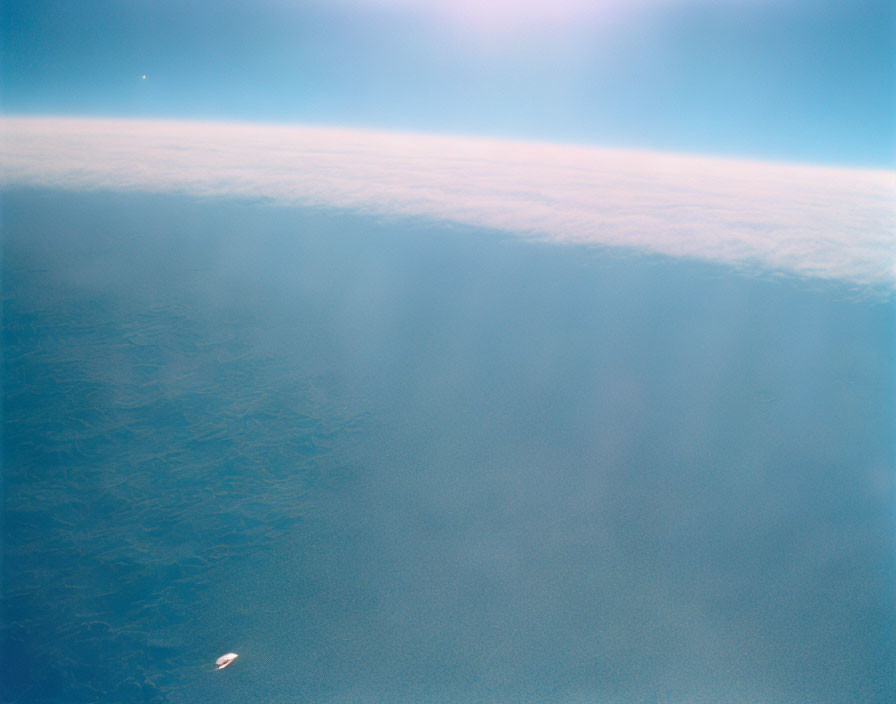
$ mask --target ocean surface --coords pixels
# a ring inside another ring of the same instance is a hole
[[[474,228],[216,198],[10,189],[2,194],[3,416],[2,612],[0,702],[345,703],[733,703],[890,704],[896,700],[896,376],[895,297],[865,294],[852,287],[619,250],[544,244]],[[240,656],[220,673],[213,661],[228,650]]]

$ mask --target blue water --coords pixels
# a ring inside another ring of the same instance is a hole
[[[894,535],[895,392],[894,300],[861,296],[847,286],[735,272],[719,266],[607,250],[552,246],[449,225],[179,196],[15,190],[3,194],[3,601],[0,699],[4,702],[545,702],[764,702],[889,703],[896,700],[896,557]],[[228,650],[241,655],[228,670],[214,672],[213,660]]]

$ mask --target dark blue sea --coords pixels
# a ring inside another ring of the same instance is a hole
[[[3,478],[0,702],[75,702],[503,704],[739,703],[890,704],[896,700],[896,375],[895,298],[850,287],[617,250],[553,245],[441,223],[187,196],[9,190],[2,195]],[[228,670],[214,671],[214,659],[231,650],[240,656]]]

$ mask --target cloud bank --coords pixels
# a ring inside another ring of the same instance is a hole
[[[767,163],[587,147],[330,128],[187,122],[2,117],[2,182],[6,187],[19,185],[261,197],[285,204],[344,208],[376,214],[418,216],[500,230],[542,240],[637,248],[651,252],[844,281],[896,290],[896,176],[895,172]]]

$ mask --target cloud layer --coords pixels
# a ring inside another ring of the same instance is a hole
[[[742,161],[656,153],[482,139],[325,128],[190,122],[8,117],[2,119],[2,184],[261,197],[285,204],[346,208],[377,214],[420,216],[495,229],[549,241],[632,247],[654,252],[852,282],[864,286],[896,288],[896,174],[890,172]]]

